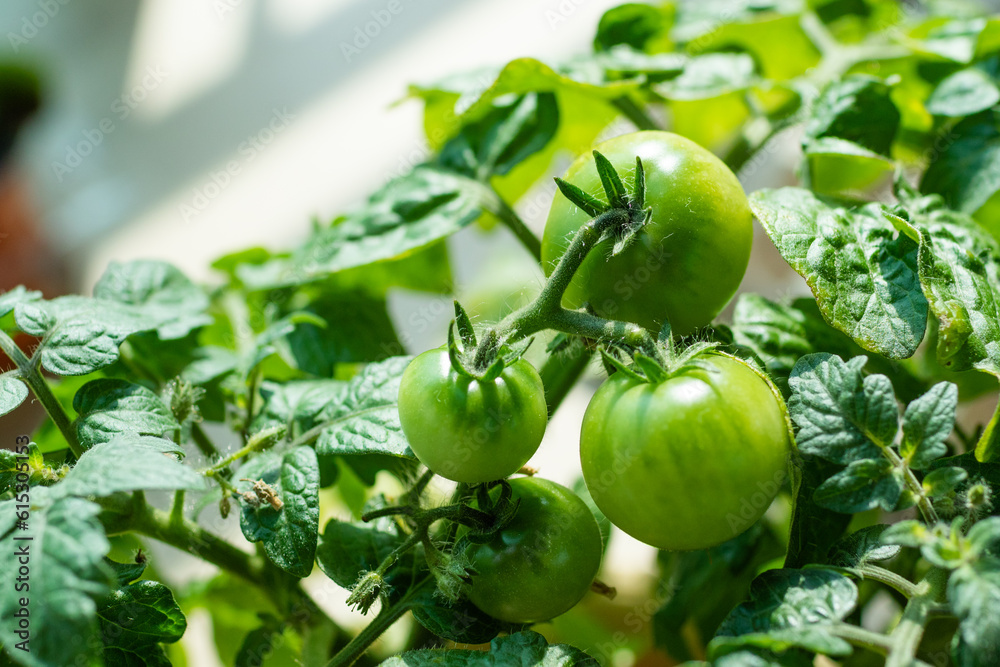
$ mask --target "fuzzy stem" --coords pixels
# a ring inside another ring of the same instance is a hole
[[[606,319],[586,312],[568,310],[561,306],[562,297],[576,272],[589,252],[597,245],[605,231],[628,221],[629,212],[619,209],[611,209],[599,215],[579,229],[543,288],[535,300],[506,317],[493,328],[497,338],[507,343],[515,342],[544,329],[551,329],[608,342],[615,341],[634,347],[647,347],[651,349],[655,346],[655,338],[647,331],[636,324]],[[494,337],[487,335],[482,340],[476,354],[477,358]]]
[[[20,379],[29,387],[60,431],[75,457],[80,458],[85,451],[79,443],[74,427],[62,406],[55,397],[39,370],[35,358],[29,359],[20,349],[10,336],[0,330],[0,348],[17,366]]]
[[[356,662],[383,633],[408,611],[413,599],[422,592],[424,587],[433,581],[433,577],[428,577],[421,582],[409,589],[403,598],[391,606],[383,607],[373,621],[368,625],[327,663],[325,667],[348,667]]]

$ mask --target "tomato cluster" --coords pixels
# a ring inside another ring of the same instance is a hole
[[[662,373],[615,372],[595,393],[583,420],[580,451],[584,479],[597,507],[619,528],[647,544],[670,550],[702,549],[735,537],[762,516],[784,482],[791,441],[784,405],[772,384],[741,360],[716,352],[706,352],[671,367],[668,352],[660,360]],[[649,214],[632,243],[611,255],[611,238],[598,244],[584,259],[563,296],[564,307],[588,307],[598,315],[658,330],[668,320],[675,334],[686,334],[709,323],[734,295],[747,266],[751,241],[751,213],[739,181],[715,156],[690,141],[666,132],[639,132],[610,140],[596,147],[628,184],[635,184],[637,167],[644,170],[645,195],[634,195]],[[419,355],[404,372],[399,397],[400,423],[414,453],[432,472],[471,485],[501,480],[520,470],[540,444],[547,420],[542,381],[533,367],[522,359],[508,362],[499,374],[468,373],[446,347]],[[513,500],[520,503],[514,516],[486,539],[466,540],[473,576],[467,592],[471,601],[492,617],[515,624],[547,620],[573,607],[589,588],[600,565],[602,544],[595,518],[580,498],[559,484],[536,478],[519,478],[509,482]],[[550,274],[580,228],[592,218],[562,195],[556,197],[547,220],[542,249],[543,264]],[[602,202],[608,185],[589,155],[570,166],[564,180]]]

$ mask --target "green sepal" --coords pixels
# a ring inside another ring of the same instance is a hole
[[[623,228],[616,230],[609,230],[614,239],[611,256],[616,256],[631,246],[638,237],[640,231],[650,222],[652,215],[652,209],[648,208],[644,212],[642,220],[637,222],[631,220]]]
[[[645,206],[645,182],[644,169],[640,157],[636,155],[636,163],[635,180],[632,199],[632,204],[635,209],[642,210]],[[649,210],[651,215],[651,208]]]
[[[465,366],[462,360],[462,356],[461,352],[458,348],[455,336],[455,321],[449,326],[448,337],[448,352],[450,361],[453,369],[458,373],[466,377],[474,377]]]
[[[580,188],[560,178],[554,178],[555,181],[561,193],[572,203],[592,217],[596,217],[605,212],[611,208],[599,200],[593,197]]]
[[[657,338],[657,343],[664,346],[669,346],[672,342],[673,337],[672,334],[672,326],[668,318],[664,316],[664,321]]]
[[[524,356],[526,352],[534,340],[534,336],[518,342],[511,346],[504,346],[504,351],[502,356],[505,366],[511,366]]]
[[[477,344],[477,339],[470,319],[467,313],[458,300],[454,300],[455,316],[455,320],[464,349],[469,350],[474,349]]]
[[[609,367],[617,371],[622,373],[631,378],[640,381],[645,382],[646,378],[639,374],[615,357],[602,348],[600,351],[602,356],[602,360],[605,364],[606,369]]]
[[[658,361],[637,351],[633,356],[636,366],[642,371],[645,376],[646,381],[653,383],[659,383],[664,381],[670,377],[667,372]]]
[[[499,378],[506,366],[504,358],[498,356],[482,375],[480,380],[484,382],[491,382]]]
[[[628,201],[625,188],[617,172],[611,162],[598,151],[594,150],[593,153],[597,170],[609,202],[612,208],[626,209],[628,206]]]

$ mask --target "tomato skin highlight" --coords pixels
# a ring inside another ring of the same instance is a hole
[[[668,316],[675,334],[683,335],[709,323],[734,296],[748,265],[753,234],[752,217],[747,198],[736,176],[712,153],[684,137],[664,131],[642,131],[615,137],[594,147],[612,162],[629,192],[633,186],[636,155],[642,159],[646,186],[646,205],[652,208],[652,218],[633,245],[612,258],[610,239],[595,247],[583,262],[564,296],[563,304],[574,309],[588,303],[603,317],[636,323],[657,332]],[[558,192],[551,206],[542,241],[542,260],[546,275],[550,275],[578,229],[591,218]],[[607,200],[591,153],[580,156],[562,178],[603,201]]]
[[[711,370],[689,369],[659,384],[646,383],[617,372],[598,389],[586,410],[581,433],[581,460],[585,481],[595,502],[612,523],[641,541],[664,550],[694,550],[717,545],[742,533],[763,515],[786,480],[791,439],[784,409],[766,381],[740,361],[713,353],[702,358]]]
[[[453,369],[446,349],[434,349],[417,356],[407,367],[401,380],[398,405],[401,426],[413,452],[422,463],[437,474],[457,482],[478,483],[505,478],[520,469],[539,447],[547,422],[547,410],[542,382],[536,370],[523,358],[506,368],[495,381],[485,382],[462,375]]]
[[[517,512],[509,524],[485,544],[471,544],[467,552],[476,571],[469,589],[469,599],[489,616],[513,623],[530,623],[551,619],[569,610],[579,602],[589,589],[599,569],[602,555],[602,539],[596,519],[583,501],[570,490],[554,482],[537,478],[518,478],[510,481],[514,498],[521,501]]]

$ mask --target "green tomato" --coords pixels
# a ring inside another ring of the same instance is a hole
[[[667,550],[692,550],[715,546],[740,534],[762,516],[786,479],[791,440],[783,405],[766,381],[744,363],[722,355],[712,354],[701,357],[704,367],[688,369],[660,383],[648,383],[617,372],[597,390],[585,413],[581,434],[581,458],[585,481],[595,503],[611,522],[642,542]]]
[[[642,131],[613,138],[594,147],[612,162],[629,191],[633,185],[636,155],[642,160],[646,186],[646,205],[652,208],[652,218],[633,245],[612,258],[610,240],[596,246],[584,260],[564,296],[564,304],[575,309],[587,302],[602,317],[633,322],[658,332],[667,317],[675,333],[683,335],[709,323],[733,297],[747,268],[752,241],[752,215],[740,182],[721,160],[692,141],[665,131]],[[542,260],[546,273],[550,275],[577,231],[591,218],[558,193],[550,208],[542,243]],[[603,201],[607,201],[591,154],[578,157],[562,178]]]
[[[509,366],[493,381],[481,381],[458,373],[452,366],[447,349],[436,349],[421,354],[408,365],[401,380],[398,404],[401,426],[413,452],[422,463],[437,474],[457,482],[478,483],[505,478],[520,469],[536,451],[542,439],[547,421],[547,411],[542,382],[536,370],[522,358]]]
[[[467,553],[476,572],[469,589],[469,598],[477,607],[494,618],[513,623],[528,623],[548,620],[567,611],[578,603],[589,589],[601,565],[602,541],[597,522],[587,505],[569,489],[550,481],[536,478],[518,478],[510,482],[515,500],[520,499],[518,510],[508,525],[484,544],[471,544]]]

